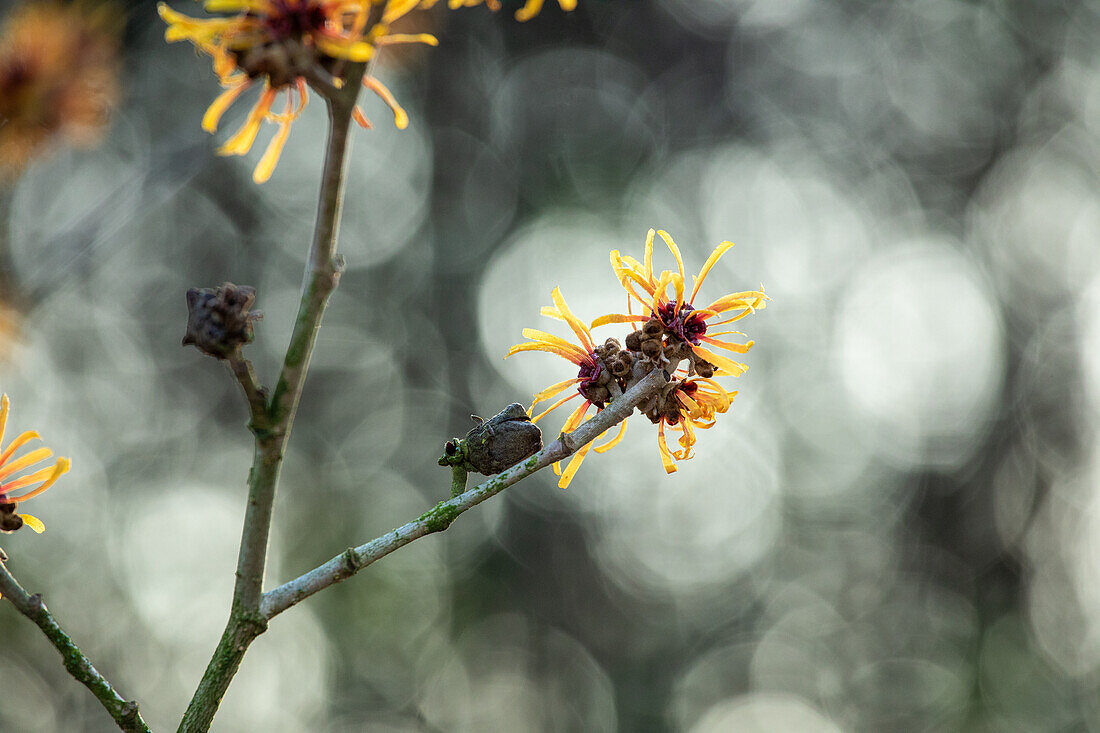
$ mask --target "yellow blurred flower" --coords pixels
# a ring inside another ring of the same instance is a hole
[[[589,327],[570,310],[559,289],[555,288],[552,294],[554,305],[542,308],[542,315],[566,322],[577,338],[578,344],[537,329],[523,329],[523,336],[530,340],[514,346],[506,353],[506,358],[523,351],[542,351],[559,355],[580,368],[577,377],[565,380],[540,391],[535,395],[530,412],[541,402],[548,400],[575,386],[576,390],[569,395],[556,401],[534,418],[536,422],[554,409],[579,396],[584,397],[583,401],[566,420],[560,432],[568,433],[576,429],[585,419],[590,408],[595,406],[598,413],[609,400],[621,393],[621,379],[613,374],[607,363],[616,359],[617,343],[610,342],[598,347],[594,344]],[[562,473],[559,462],[554,464],[555,473],[560,474],[559,487],[567,487],[594,443],[590,442],[578,450]],[[626,421],[622,421],[615,437],[595,449],[598,454],[609,450],[621,440],[625,432]]]
[[[71,463],[68,458],[58,458],[54,465],[37,469],[30,473],[22,473],[54,455],[50,449],[43,447],[24,453],[20,458],[15,458],[15,453],[29,442],[40,437],[36,431],[26,431],[18,436],[0,452],[0,531],[8,533],[27,525],[38,534],[45,530],[44,524],[35,516],[15,511],[21,503],[38,496],[52,486],[57,479],[69,470]],[[5,393],[0,399],[0,446],[2,442],[10,406],[10,400]],[[24,493],[14,496],[10,493],[25,489]]]
[[[432,35],[391,33],[388,26],[419,6],[421,0],[206,0],[204,7],[210,13],[235,13],[225,17],[195,19],[175,11],[162,2],[158,6],[159,15],[169,25],[164,36],[168,42],[186,40],[211,57],[223,91],[208,108],[201,123],[204,130],[215,133],[222,115],[245,91],[258,84],[261,92],[244,124],[217,152],[224,155],[243,155],[251,149],[263,121],[279,126],[254,172],[253,179],[259,184],[270,178],[288,137],[291,124],[300,115],[308,100],[307,77],[314,74],[340,85],[340,63],[371,61],[380,46],[398,43],[437,43]],[[363,85],[380,96],[393,111],[397,128],[405,129],[409,118],[386,87],[369,75],[364,77]],[[357,106],[354,119],[365,128],[371,125]],[[282,112],[273,111],[279,94],[286,95]]]
[[[545,0],[526,0],[523,6],[515,12],[515,18],[521,22],[526,21],[538,15],[542,8]],[[500,0],[448,0],[448,6],[452,9],[464,7],[471,7],[483,4],[487,5],[494,12],[500,9],[501,5]],[[577,6],[577,0],[557,0],[563,11],[573,11]],[[432,7],[438,0],[426,0],[423,7]]]
[[[731,242],[722,242],[710,255],[693,281],[691,292],[685,297],[685,281],[683,261],[679,249],[666,231],[655,232],[663,239],[676,261],[677,271],[663,271],[659,277],[653,274],[653,253],[654,229],[649,229],[642,262],[613,250],[610,256],[612,267],[628,297],[628,314],[609,314],[592,322],[593,327],[613,323],[644,323],[653,321],[666,340],[665,348],[683,345],[682,354],[691,362],[693,370],[714,367],[718,376],[738,376],[746,370],[745,365],[713,350],[714,348],[744,354],[754,344],[723,341],[714,337],[733,334],[744,336],[742,332],[730,330],[714,332],[709,329],[736,321],[765,307],[768,296],[761,291],[746,291],[724,295],[703,308],[695,308],[694,300],[707,275],[723,254],[734,246]],[[642,306],[643,314],[633,314],[631,307],[632,298]],[[714,320],[729,312],[733,315],[720,320]],[[671,297],[668,291],[670,285],[674,291]]]
[[[80,147],[92,146],[102,138],[111,109],[119,97],[117,50],[120,22],[114,9],[106,4],[93,8],[87,3],[64,4],[44,1],[25,4],[12,12],[0,33],[0,179],[11,178],[18,174],[32,158],[59,142]]]

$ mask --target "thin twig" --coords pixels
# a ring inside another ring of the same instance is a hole
[[[40,594],[28,594],[5,566],[6,557],[0,550],[0,593],[21,613],[37,625],[62,657],[66,669],[72,677],[87,687],[113,719],[120,729],[129,733],[150,733],[150,729],[140,715],[137,702],[125,700],[95,667],[57,622],[45,605]]]
[[[440,503],[417,519],[358,547],[351,548],[314,569],[264,594],[260,609],[261,615],[268,620],[321,590],[348,578],[379,559],[424,536],[447,529],[457,516],[539,470],[565,458],[630,416],[636,406],[644,402],[664,387],[668,380],[667,372],[656,369],[571,433],[562,435],[533,456],[452,499]]]
[[[251,426],[254,431],[265,430],[268,426],[268,415],[266,401],[266,394],[257,377],[250,361],[244,358],[239,349],[236,353],[227,358],[226,362],[241,387],[249,406],[251,419]]]
[[[351,119],[366,66],[354,63],[348,67],[345,84],[334,97],[325,94],[330,121],[314,235],[305,271],[300,306],[278,381],[264,412],[265,425],[252,427],[256,438],[232,607],[228,624],[179,726],[179,733],[203,733],[208,730],[221,700],[252,641],[266,630],[266,621],[259,612],[274,498],[281,464],[304,383],[317,332],[327,301],[337,284],[341,267],[335,253],[346,176]]]

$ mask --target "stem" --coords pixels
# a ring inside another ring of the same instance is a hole
[[[250,426],[255,434],[268,428],[268,416],[265,392],[256,376],[251,362],[245,359],[238,348],[234,354],[227,358],[226,362],[241,387],[250,409]]]
[[[330,122],[314,235],[304,277],[300,306],[277,384],[259,422],[253,417],[252,429],[256,436],[253,465],[249,477],[249,493],[236,575],[233,602],[227,626],[178,728],[179,733],[203,733],[209,729],[211,721],[251,642],[266,630],[266,621],[259,612],[275,493],[280,469],[325,306],[339,279],[340,266],[335,255],[347,167],[350,125],[365,66],[357,63],[347,70],[346,82],[336,95],[322,95],[326,100]],[[252,404],[251,385],[236,365],[230,364]]]
[[[440,503],[417,519],[358,547],[350,548],[316,568],[264,594],[260,612],[265,619],[270,619],[319,591],[348,578],[381,558],[426,535],[446,530],[457,516],[539,470],[567,457],[631,415],[637,405],[642,404],[668,383],[667,373],[660,369],[655,369],[602,410],[571,433],[562,435],[536,454],[464,493]]]
[[[0,550],[0,593],[15,606],[17,610],[37,625],[62,657],[66,669],[72,677],[87,687],[110,715],[121,730],[130,733],[150,733],[150,729],[140,715],[137,702],[124,700],[95,667],[57,622],[45,605],[40,594],[29,595],[8,570],[3,562],[6,558]]]
[[[451,497],[453,498],[458,496],[465,492],[467,482],[468,472],[464,466],[460,465],[452,466],[452,478]]]

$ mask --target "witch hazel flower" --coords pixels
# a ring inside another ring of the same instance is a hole
[[[21,504],[40,495],[52,486],[58,478],[70,469],[71,461],[67,458],[59,457],[53,465],[30,470],[53,455],[52,450],[43,446],[16,457],[16,453],[30,442],[41,437],[34,431],[26,431],[19,435],[0,451],[0,532],[9,533],[27,526],[37,533],[44,532],[45,525],[35,516],[17,511]],[[0,446],[2,446],[10,405],[9,397],[5,393],[0,399]]]
[[[536,393],[532,407],[570,391],[536,416],[535,421],[579,396],[583,399],[566,420],[561,432],[572,432],[584,421],[593,406],[597,412],[655,369],[664,370],[667,382],[658,393],[637,407],[657,428],[657,445],[665,472],[677,471],[676,463],[694,456],[697,430],[709,429],[730,407],[736,392],[727,390],[714,378],[740,376],[748,367],[720,352],[746,353],[754,342],[729,341],[718,338],[743,332],[716,329],[764,309],[769,298],[762,290],[729,293],[701,307],[694,304],[705,278],[733,243],[723,242],[712,252],[687,291],[682,254],[666,231],[648,231],[642,262],[613,250],[610,257],[614,274],[629,297],[627,312],[604,315],[587,325],[568,308],[558,288],[553,291],[554,306],[542,308],[542,315],[566,322],[577,339],[576,343],[541,330],[523,329],[523,335],[530,340],[510,348],[507,357],[522,351],[542,351],[559,355],[579,368],[576,376],[552,385]],[[639,326],[620,342],[612,337],[597,346],[591,329],[612,324],[630,324]],[[677,270],[653,271],[653,242],[659,234],[677,263]],[[561,477],[558,486],[567,487],[594,443],[589,443],[578,450],[563,473],[555,466]],[[593,449],[601,454],[620,442],[625,434],[625,419],[613,439]],[[670,449],[666,434],[679,432],[677,443]]]
[[[188,41],[213,59],[213,67],[224,90],[208,107],[201,123],[205,132],[215,132],[224,113],[248,90],[259,86],[259,95],[242,127],[217,150],[221,155],[243,155],[250,151],[263,122],[274,124],[278,128],[252,175],[257,184],[269,180],[289,136],[291,125],[301,114],[308,101],[308,78],[330,79],[333,85],[342,86],[341,70],[343,63],[371,61],[381,46],[402,43],[438,44],[431,34],[390,33],[390,25],[419,6],[418,0],[206,0],[203,8],[217,17],[193,18],[176,11],[163,2],[158,5],[159,16],[169,25],[164,35],[167,42]],[[408,124],[408,116],[387,88],[368,73],[363,79],[364,86],[378,95],[393,110],[396,126],[403,130]],[[354,118],[363,128],[372,126],[360,108],[356,107]],[[282,112],[276,104],[283,97]]]

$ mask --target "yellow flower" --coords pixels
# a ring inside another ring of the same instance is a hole
[[[515,18],[522,22],[526,21],[538,15],[542,8],[545,0],[526,0],[524,5],[516,11]],[[500,9],[501,5],[500,0],[448,0],[448,6],[452,9],[464,7],[471,7],[483,4],[487,5],[494,12]],[[577,6],[577,0],[558,0],[559,6],[566,12],[574,10]],[[425,0],[423,7],[427,8],[433,6],[438,0]]]
[[[214,133],[224,112],[247,90],[257,83],[261,88],[259,97],[241,128],[217,151],[222,155],[243,155],[251,149],[263,121],[279,126],[253,174],[257,184],[269,180],[288,137],[291,124],[300,115],[308,100],[306,74],[326,75],[339,69],[340,62],[365,62],[373,59],[379,46],[398,43],[424,43],[436,45],[433,35],[389,33],[389,25],[419,6],[419,0],[206,0],[204,7],[210,13],[237,13],[233,16],[197,19],[178,13],[162,2],[157,6],[160,16],[168,25],[164,38],[170,42],[185,40],[210,56],[224,91],[211,103],[202,120],[202,129]],[[393,111],[397,128],[405,129],[409,117],[379,80],[367,75],[362,84],[380,96]],[[371,124],[357,106],[354,119],[366,128]],[[273,111],[279,94],[286,94],[282,112]],[[337,73],[332,83],[341,84]]]
[[[726,412],[737,392],[729,392],[712,379],[696,379],[673,380],[663,396],[653,401],[653,405],[646,413],[652,421],[658,423],[658,446],[666,473],[674,473],[677,469],[674,460],[687,460],[694,456],[695,429],[708,429],[715,424],[717,414]],[[665,431],[666,425],[681,432],[679,440],[680,450],[670,450],[667,445]]]
[[[92,146],[102,137],[110,112],[118,97],[117,37],[121,24],[113,8],[104,4],[94,10],[86,4],[63,5],[57,2],[25,3],[12,12],[0,34],[0,179],[15,177],[36,154],[56,140],[82,147]]]
[[[590,408],[595,406],[598,414],[609,400],[621,393],[621,380],[612,373],[607,362],[613,359],[612,351],[618,352],[617,343],[610,342],[598,347],[594,344],[589,327],[570,310],[559,289],[554,288],[552,295],[555,306],[544,307],[541,311],[542,315],[567,322],[580,344],[575,344],[555,335],[534,329],[523,329],[523,336],[531,340],[511,347],[505,358],[523,351],[542,351],[559,355],[579,367],[578,376],[555,384],[536,393],[529,414],[538,403],[554,398],[571,387],[576,386],[575,392],[557,401],[534,418],[536,422],[554,409],[579,396],[584,397],[583,401],[566,420],[560,432],[568,433],[576,429],[584,420]],[[555,473],[560,474],[559,487],[567,487],[594,443],[590,442],[577,451],[562,473],[559,462],[554,464]],[[619,442],[625,433],[626,420],[623,420],[615,437],[595,449],[597,453],[606,452]]]
[[[50,488],[57,479],[69,470],[71,463],[68,458],[58,458],[55,464],[18,476],[14,476],[52,456],[52,450],[44,447],[27,452],[17,459],[13,455],[27,443],[40,437],[37,432],[27,431],[15,438],[0,454],[0,532],[12,532],[25,525],[40,534],[45,528],[42,522],[32,515],[15,512],[19,504],[37,496]],[[0,399],[0,446],[2,442],[10,406],[10,400],[5,393]],[[12,496],[10,492],[29,489],[20,495]]]
[[[649,229],[642,263],[629,256],[623,256],[616,250],[610,254],[612,268],[628,295],[628,314],[608,314],[592,322],[593,327],[611,323],[652,322],[656,331],[674,345],[685,344],[684,354],[690,361],[694,370],[711,372],[710,367],[718,367],[712,373],[721,376],[738,376],[746,370],[745,365],[715,351],[707,346],[737,353],[746,353],[754,342],[740,343],[723,341],[714,337],[732,334],[744,336],[741,332],[732,330],[712,332],[708,329],[736,321],[765,307],[768,296],[761,291],[745,291],[722,296],[705,307],[695,308],[694,299],[707,275],[723,254],[733,247],[732,242],[722,242],[710,255],[693,281],[692,291],[686,297],[683,261],[678,247],[665,231],[657,231],[677,261],[677,272],[664,271],[656,278],[652,265],[654,230]],[[631,298],[644,307],[641,316],[631,313]],[[720,316],[732,312],[732,316],[709,323]],[[670,285],[673,289],[673,298],[668,291]]]

